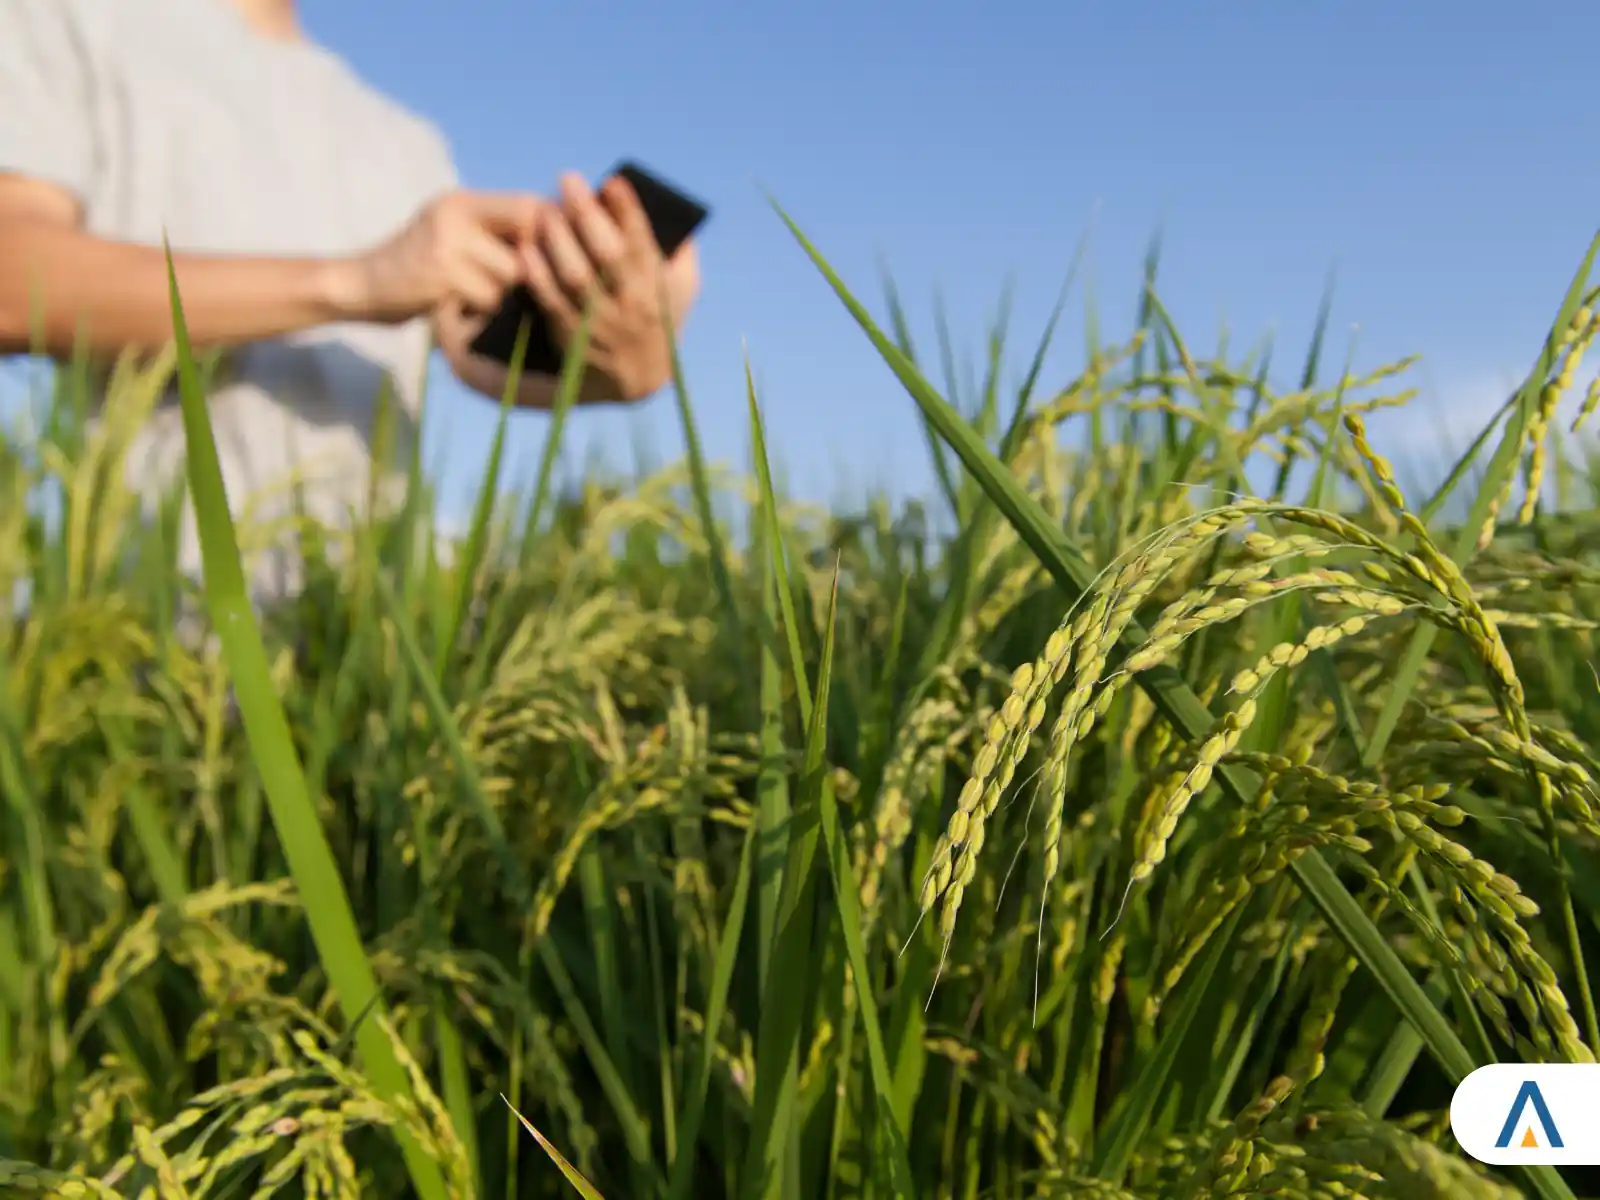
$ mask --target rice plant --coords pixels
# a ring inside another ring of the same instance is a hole
[[[1575,1171],[1492,1172],[1458,1152],[1445,1111],[1454,1082],[1491,1060],[1592,1061],[1600,1040],[1585,960],[1595,954],[1600,593],[1593,481],[1562,429],[1600,400],[1577,382],[1597,321],[1588,252],[1518,393],[1432,494],[1410,494],[1366,430],[1370,414],[1411,400],[1407,361],[1364,373],[1327,369],[1323,319],[1286,383],[1270,351],[1193,350],[1160,304],[1153,258],[1136,325],[1119,345],[1095,339],[1076,379],[1044,378],[1051,318],[1019,389],[1005,389],[1007,330],[997,328],[977,392],[930,383],[892,287],[884,329],[791,222],[797,241],[894,370],[926,426],[948,538],[919,506],[830,515],[779,495],[753,384],[747,476],[702,461],[686,381],[675,381],[688,459],[651,474],[556,487],[556,435],[527,492],[503,491],[500,437],[467,535],[446,546],[420,465],[401,510],[371,512],[345,532],[295,523],[308,584],[296,601],[257,613],[240,564],[275,535],[227,517],[197,366],[181,332],[170,355],[116,365],[104,411],[89,421],[83,371],[62,370],[31,423],[0,441],[0,591],[28,598],[0,618],[0,1180],[13,1196],[739,1197],[1571,1197],[1591,1185]],[[142,513],[120,477],[129,435],[171,385],[182,395],[205,581],[183,581],[173,566],[183,498]]]

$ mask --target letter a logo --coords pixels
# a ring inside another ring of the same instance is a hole
[[[1522,1083],[1495,1144],[1498,1149],[1508,1148],[1520,1127],[1523,1131],[1516,1144],[1521,1148],[1538,1149],[1542,1145],[1535,1131],[1535,1118],[1542,1131],[1549,1149],[1563,1149],[1563,1142],[1536,1082],[1528,1080]],[[1532,1117],[1524,1123],[1524,1116],[1530,1104],[1533,1111]]]

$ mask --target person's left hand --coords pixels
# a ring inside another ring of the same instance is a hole
[[[672,378],[671,347],[662,309],[664,303],[676,334],[698,294],[700,281],[697,252],[689,240],[669,260],[662,259],[648,220],[632,187],[624,179],[608,179],[597,196],[580,176],[569,174],[561,180],[561,206],[547,211],[535,242],[522,248],[527,287],[549,317],[558,343],[565,346],[576,332],[592,293],[594,305],[588,328],[586,392],[593,398],[596,386],[618,401],[638,401],[656,392]]]

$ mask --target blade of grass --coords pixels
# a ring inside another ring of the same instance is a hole
[[[238,707],[272,817],[325,972],[347,1020],[352,1023],[377,995],[377,987],[338,868],[305,784],[284,712],[276,693],[260,632],[245,590],[238,549],[208,413],[190,346],[170,250],[166,247],[170,298],[178,356],[179,391],[187,446],[187,471],[201,544],[205,594],[222,651],[233,678]],[[407,1076],[379,1022],[364,1022],[355,1039],[376,1094],[415,1103]],[[395,1130],[412,1182],[424,1200],[446,1200],[441,1170],[407,1132]]]
[[[898,1126],[895,1115],[893,1081],[885,1048],[863,940],[859,893],[841,828],[837,799],[831,787],[823,786],[819,792],[821,824],[830,862],[837,908],[858,1001],[857,1008],[867,1042],[871,1077],[879,1127],[889,1140],[889,1166],[896,1195],[906,1200],[914,1196],[905,1143],[905,1131]],[[818,670],[819,714],[825,713],[823,703],[831,681],[834,650],[834,631],[837,613],[838,569],[835,565],[821,663]]]
[[[721,933],[704,1015],[705,1032],[693,1087],[687,1092],[687,1108],[683,1116],[681,1134],[670,1169],[668,1200],[686,1200],[693,1180],[693,1167],[715,1058],[716,1032],[722,1027],[747,911],[759,831],[753,823],[744,841],[725,924]]]
[[[517,335],[500,404],[497,423],[484,476],[480,485],[465,549],[457,563],[457,587],[449,625],[442,633],[435,648],[435,674],[442,676],[459,639],[485,553],[488,529],[497,497],[508,422],[521,380],[530,325],[524,320]]]
[[[579,896],[586,919],[588,941],[594,955],[593,967],[599,999],[601,1025],[605,1033],[605,1042],[615,1062],[618,1075],[630,1090],[637,1086],[637,1072],[626,1017],[628,1000],[622,986],[616,923],[613,919],[613,898],[607,888],[604,868],[597,846],[590,845],[582,852],[577,869]],[[650,1176],[644,1164],[635,1160],[630,1163],[634,1194],[649,1194]]]
[[[898,1194],[910,1196],[911,1185],[904,1133],[894,1100],[893,1076],[887,1059],[862,941],[859,895],[841,831],[837,799],[826,786],[821,793],[822,827],[832,869],[843,932],[868,1044],[877,1111],[890,1139],[890,1169]],[[771,571],[777,577],[772,591],[785,598],[783,621],[789,629],[796,689],[802,709],[802,718],[809,726],[814,710],[803,661],[793,629],[796,614],[786,600],[793,593],[782,556],[776,506],[759,407],[747,365],[747,386],[761,508],[771,546]],[[837,569],[832,588],[818,684],[818,705],[826,703],[825,675],[831,677],[837,604]]]
[[[771,961],[772,976],[785,982],[764,1003],[757,1037],[756,1086],[741,1196],[798,1199],[798,1142],[801,1131],[795,1114],[802,1023],[815,972],[813,948],[817,882],[817,854],[820,837],[822,792],[831,787],[825,756],[830,676],[820,671],[807,730],[801,792],[792,825],[780,897],[777,942]]]
[[[777,572],[782,561],[781,535],[753,377],[746,359],[746,383],[759,494],[759,509],[763,525],[757,544],[766,543],[768,553],[762,566],[763,618],[759,683],[760,695],[762,768],[757,782],[758,808],[756,825],[759,830],[757,924],[758,985],[761,996],[767,995],[779,918],[779,905],[792,811],[784,762],[785,752],[781,668],[776,644],[778,610],[782,603],[797,679],[803,678],[803,661],[793,623],[792,596],[785,580],[780,584]],[[802,685],[804,699],[802,720],[809,721],[810,707],[809,690]]]
[[[1004,365],[1005,347],[1010,319],[1014,283],[1009,280],[1002,294],[998,311],[989,334],[986,351],[984,376],[980,391],[981,401],[976,427],[980,435],[986,438],[991,437],[999,422],[999,391]]]
[[[684,376],[678,346],[668,318],[669,343],[671,347],[672,378],[677,409],[684,437],[690,472],[694,506],[703,528],[712,577],[727,614],[729,628],[736,644],[743,644],[743,621],[734,593],[726,555],[712,504],[709,478]]]
[[[746,366],[746,381],[752,429],[752,442],[768,550],[773,569],[778,603],[787,640],[802,725],[810,725],[812,700],[800,635],[799,615],[794,605],[794,593],[785,559],[775,492],[773,486],[762,419],[747,359]]]
[[[562,1174],[584,1200],[603,1200],[602,1196],[528,1120],[502,1095],[502,1100],[518,1121],[533,1138]]]
[[[950,550],[949,563],[950,582],[936,618],[932,636],[925,643],[917,677],[925,681],[931,680],[934,669],[944,660],[970,606],[974,581],[971,576],[971,558],[974,547],[982,544],[998,516],[992,506],[984,505],[973,509],[969,504],[965,510],[957,506],[958,512],[973,510]],[[1052,312],[1035,350],[1029,369],[1018,395],[1011,420],[1000,443],[999,459],[1008,464],[1020,449],[1028,430],[1027,413],[1086,246],[1086,240],[1081,240]],[[908,706],[921,699],[919,690],[913,692],[906,702]],[[923,413],[924,423],[930,419]]]
[[[535,486],[526,515],[520,551],[524,565],[532,548],[539,521],[548,497],[566,420],[575,403],[581,386],[588,344],[589,324],[592,309],[588,309],[566,352],[551,412],[550,422],[542,449]]]
[[[909,360],[915,361],[916,357],[913,340],[903,304],[897,288],[885,265],[883,272],[884,286],[891,325],[899,347]],[[953,513],[958,509],[957,488],[947,460],[944,445],[925,418],[921,421],[937,480],[944,498]]]
[[[1037,388],[1049,350],[1052,345],[1069,297],[1085,249],[1087,233],[1080,240],[1054,305],[1047,320],[1017,396],[1011,420],[1000,444],[1000,457],[1003,462],[1010,462],[1020,448],[1027,429],[1026,419],[1030,403]]]

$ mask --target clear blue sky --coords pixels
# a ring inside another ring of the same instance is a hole
[[[1015,278],[1018,371],[1051,306],[1080,235],[1092,224],[1094,287],[1109,326],[1120,333],[1132,313],[1145,245],[1159,224],[1166,238],[1161,290],[1193,343],[1209,350],[1224,320],[1240,345],[1277,329],[1286,366],[1303,348],[1328,270],[1338,268],[1336,363],[1355,324],[1359,362],[1424,353],[1428,410],[1405,424],[1379,426],[1399,452],[1438,418],[1465,434],[1529,362],[1600,217],[1593,77],[1600,8],[1592,4],[1383,3],[969,2],[752,4],[616,0],[603,4],[392,0],[382,6],[303,0],[310,29],[376,83],[437,122],[452,140],[465,181],[486,187],[544,189],[564,167],[596,176],[621,155],[636,156],[710,200],[717,210],[703,237],[705,292],[684,335],[686,367],[709,454],[735,465],[746,461],[741,345],[749,343],[776,453],[800,493],[827,500],[876,484],[920,489],[929,477],[912,408],[764,201],[770,189],[848,280],[881,309],[876,262],[883,255],[928,329],[935,288],[945,292],[955,329],[975,356],[1006,279]],[[438,385],[429,451],[448,450],[447,495],[461,496],[481,467],[495,412]],[[680,448],[671,398],[663,395],[630,415],[586,416],[572,428],[578,443],[626,464],[636,423],[666,455]],[[1064,381],[1081,357],[1081,288],[1053,378]],[[532,413],[515,418],[515,454],[536,456],[545,422]]]
[[[1594,77],[1600,6],[1585,3],[1301,2],[1087,2],[749,3],[640,0],[576,3],[302,0],[309,29],[368,78],[444,129],[468,185],[545,191],[562,168],[596,176],[620,156],[636,156],[716,206],[702,239],[705,291],[684,335],[686,368],[709,456],[739,466],[747,460],[741,348],[749,343],[775,450],[795,490],[816,500],[860,495],[864,486],[921,489],[929,477],[913,408],[766,204],[769,189],[878,312],[878,256],[884,256],[928,332],[935,288],[943,289],[956,331],[974,357],[1007,278],[1015,279],[1016,374],[1020,373],[1082,233],[1092,225],[1093,286],[1110,330],[1121,335],[1133,312],[1143,251],[1158,224],[1166,237],[1161,290],[1193,344],[1209,351],[1224,321],[1240,347],[1275,328],[1286,370],[1299,361],[1329,269],[1337,268],[1335,364],[1356,324],[1361,364],[1422,352],[1428,410],[1381,441],[1403,455],[1437,418],[1466,435],[1530,361],[1600,218]],[[482,469],[495,409],[461,392],[440,372],[427,433],[429,455],[447,454],[446,499],[459,509]],[[585,414],[570,428],[576,446],[626,466],[639,429],[666,456],[682,447],[669,394],[625,414]],[[1078,288],[1049,384],[1067,380],[1081,360],[1083,288]],[[518,413],[511,446],[519,463],[536,462],[546,419]]]

